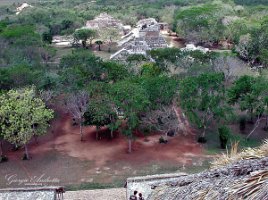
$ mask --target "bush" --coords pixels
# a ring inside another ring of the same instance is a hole
[[[0,163],[5,162],[9,161],[8,160],[7,156],[3,155],[1,156],[0,157]]]
[[[169,130],[167,134],[169,137],[174,137],[176,133],[177,132],[173,129],[171,130]]]
[[[168,141],[161,136],[159,139],[159,143],[162,144],[162,143],[166,144]]]
[[[204,137],[203,138],[202,136],[198,137],[198,141],[197,139],[198,143],[206,143],[207,141],[208,140]]]
[[[53,37],[51,33],[49,32],[44,32],[42,35],[42,39],[43,41],[48,43],[51,44],[53,39]]]
[[[229,143],[228,141],[230,148],[232,144],[232,143],[237,142],[239,142],[239,147],[242,149],[250,147],[251,148],[257,147],[261,145],[262,143],[262,141],[255,139],[246,138],[245,136],[237,134],[231,134],[229,139]]]
[[[227,145],[228,141],[229,140],[231,135],[230,130],[229,128],[225,126],[222,126],[218,128],[220,143],[221,144],[221,148],[225,149]]]
[[[150,134],[153,127],[143,127],[139,130],[146,136]]]

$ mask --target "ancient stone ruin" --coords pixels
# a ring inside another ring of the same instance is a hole
[[[32,8],[33,6],[25,2],[23,3],[18,7],[16,9],[16,15],[18,15],[24,10],[27,8]]]
[[[114,28],[118,30],[123,36],[124,30],[124,26],[120,20],[118,20],[111,16],[106,13],[101,13],[100,15],[96,17],[92,20],[90,20],[86,22],[86,26],[83,28],[94,29],[99,31],[108,27],[110,28]]]
[[[144,19],[139,21],[137,24],[136,28],[134,28],[131,32],[124,36],[120,42],[118,42],[119,46],[123,47],[123,48],[111,56],[110,58],[114,60],[124,60],[130,55],[135,54],[139,54],[146,55],[146,52],[150,50],[160,48],[164,48],[168,47],[167,43],[164,38],[161,34],[160,32],[161,26],[156,20],[152,18],[147,18],[149,19]]]

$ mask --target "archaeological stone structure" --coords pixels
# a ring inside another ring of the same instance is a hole
[[[92,20],[90,20],[86,22],[86,26],[84,28],[94,29],[96,30],[100,30],[104,29],[108,27],[110,28],[114,28],[118,30],[123,36],[124,31],[124,27],[123,23],[119,20],[118,20],[111,16],[106,13],[101,13],[100,15],[96,17]]]
[[[146,55],[146,52],[150,50],[160,48],[164,48],[168,47],[167,43],[164,38],[161,34],[160,32],[161,26],[157,22],[156,20],[152,18],[147,18],[149,19],[144,19],[139,21],[134,29],[122,38],[122,40],[118,42],[118,45],[122,47],[122,49],[117,52],[109,57],[113,60],[124,60],[130,55],[135,54],[139,54]]]

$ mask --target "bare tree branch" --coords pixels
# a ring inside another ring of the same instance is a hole
[[[89,97],[88,93],[84,91],[80,91],[80,92],[73,94],[69,95],[69,96],[66,101],[66,106],[69,112],[73,117],[73,118],[78,120],[79,122],[80,128],[81,142],[83,139],[83,135],[82,124],[84,120],[84,115],[87,110],[89,102]]]

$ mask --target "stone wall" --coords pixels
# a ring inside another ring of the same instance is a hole
[[[184,173],[175,173],[177,174],[172,174],[154,175],[150,175],[142,177],[138,177],[128,178],[127,181],[127,199],[133,194],[135,190],[142,194],[145,199],[149,198],[148,197],[152,192],[155,186],[156,186],[162,183],[173,182],[179,179],[180,177],[188,175]]]
[[[3,200],[39,200],[37,199],[44,200],[55,200],[64,199],[62,198],[56,198],[60,196],[58,196],[56,190],[59,188],[63,188],[61,187],[38,187],[34,188],[14,188],[0,189],[0,199]]]

